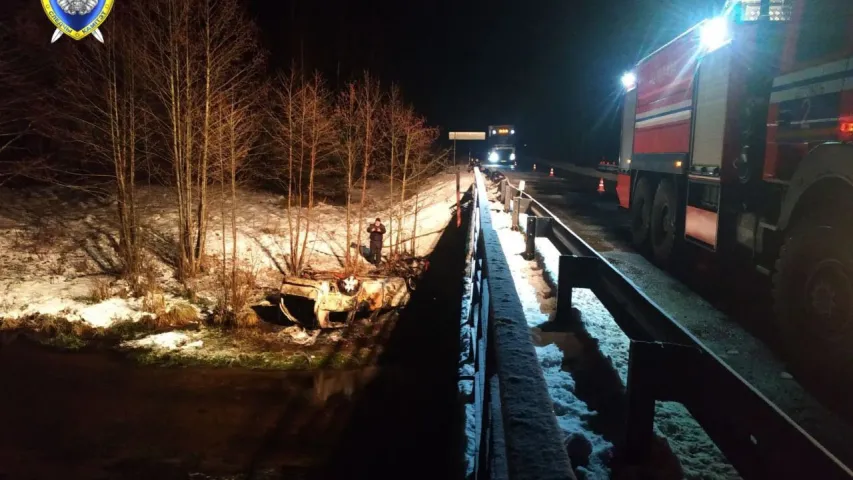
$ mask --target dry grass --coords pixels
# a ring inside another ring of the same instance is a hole
[[[159,286],[159,280],[157,271],[153,260],[146,255],[143,255],[140,261],[139,270],[138,274],[132,278],[128,278],[133,295],[144,297],[150,293],[161,293]]]
[[[9,317],[4,319],[0,320],[0,330],[16,330],[24,326],[24,322],[22,319]]]
[[[166,326],[175,327],[180,327],[190,325],[198,322],[199,318],[199,314],[195,307],[186,303],[179,303],[175,305],[165,313],[157,316],[157,321],[160,329]]]
[[[111,298],[111,284],[109,280],[103,279],[97,279],[91,288],[87,297],[88,300],[93,303],[99,303]]]
[[[167,312],[165,297],[162,293],[155,291],[149,291],[143,295],[142,307],[144,311],[152,313],[159,317]]]
[[[253,310],[249,309],[245,309],[239,313],[236,317],[235,322],[237,328],[245,329],[254,328],[258,326],[260,322],[260,318],[258,316]]]
[[[257,290],[258,282],[258,275],[255,269],[241,269],[226,273],[223,271],[220,276],[220,283],[222,287],[215,311],[213,323],[219,326],[242,328],[251,328],[257,326],[260,320],[251,308],[251,302]]]

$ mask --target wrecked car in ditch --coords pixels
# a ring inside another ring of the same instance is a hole
[[[370,312],[373,318],[382,311],[405,306],[429,264],[428,260],[421,258],[410,258],[395,262],[382,271],[364,275],[345,275],[328,272],[312,273],[302,277],[289,276],[284,278],[281,289],[280,310],[292,322],[305,325],[306,321],[296,318],[285,305],[285,297],[292,296],[308,299],[314,302],[314,319],[320,328],[331,328],[329,318],[331,312],[347,312],[347,324],[360,312]]]

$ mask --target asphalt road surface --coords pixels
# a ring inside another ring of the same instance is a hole
[[[674,271],[664,272],[631,246],[627,212],[620,209],[615,194],[596,192],[598,179],[568,174],[566,178],[548,176],[547,172],[526,172],[506,171],[506,177],[515,185],[525,179],[525,189],[636,284],[663,309],[700,339],[735,370],[844,462],[853,466],[853,403],[848,380],[821,378],[814,372],[798,371],[796,365],[787,365],[776,353],[767,280],[752,271],[740,272],[735,276],[716,271],[712,256],[697,249],[688,249],[685,259]]]

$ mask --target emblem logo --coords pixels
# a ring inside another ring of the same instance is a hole
[[[107,18],[112,9],[114,0],[40,0],[47,16],[56,27],[51,43],[55,42],[64,34],[76,40],[80,40],[91,34],[103,44],[104,38],[99,28]]]

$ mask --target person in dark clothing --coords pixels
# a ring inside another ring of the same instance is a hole
[[[386,232],[386,228],[381,222],[381,218],[376,218],[374,224],[370,225],[367,230],[370,235],[370,250],[369,257],[370,261],[376,265],[379,265],[381,258],[381,251],[383,243],[383,237]]]

